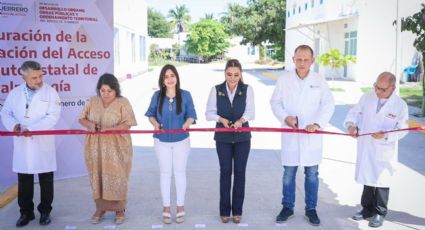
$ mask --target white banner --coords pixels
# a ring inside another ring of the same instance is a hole
[[[21,64],[27,60],[34,60],[40,63],[45,77],[44,80],[58,91],[62,101],[62,113],[57,129],[79,129],[78,118],[80,113],[88,98],[96,93],[95,89],[97,81],[100,75],[106,72],[113,73],[113,0],[75,0],[71,1],[59,0],[54,1],[18,0],[1,0],[0,5],[0,108],[11,90],[23,82],[20,69]],[[58,168],[55,178],[66,178],[87,174],[83,154],[83,136],[56,136]],[[16,182],[16,176],[12,171],[12,153],[13,147],[12,138],[0,137],[0,185],[8,185]],[[4,126],[0,123],[0,129],[5,130]]]

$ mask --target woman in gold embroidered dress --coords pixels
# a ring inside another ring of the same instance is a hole
[[[99,223],[106,211],[112,211],[116,212],[115,223],[120,224],[124,222],[124,213],[127,199],[128,179],[132,164],[132,143],[130,134],[118,134],[98,135],[90,134],[86,136],[84,153],[93,195],[96,206],[96,211],[91,220],[93,224]],[[103,74],[99,79],[97,85],[97,96],[93,96],[88,102],[82,112],[79,121],[88,131],[127,130],[136,125],[135,117],[131,106],[129,102],[126,98],[121,96],[120,88],[118,80],[111,74]]]

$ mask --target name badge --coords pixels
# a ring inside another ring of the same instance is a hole
[[[387,118],[394,119],[397,117],[395,114],[390,113],[386,115]]]

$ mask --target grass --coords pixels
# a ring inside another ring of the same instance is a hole
[[[171,64],[177,67],[186,65],[189,64],[185,62],[181,62],[169,60],[158,58],[154,59],[149,59],[149,64],[148,62],[149,67],[161,67],[165,65],[166,64]]]
[[[422,88],[420,85],[417,85],[413,87],[401,87],[400,90],[400,96],[405,100],[408,105],[414,106],[420,108],[421,108],[422,104],[423,95]]]
[[[422,104],[423,93],[422,92],[422,87],[419,83],[415,85],[406,86],[402,85],[400,88],[400,97],[405,100],[408,105],[416,107],[421,108]],[[373,87],[362,87],[361,90],[364,93],[371,92],[373,89]]]
[[[402,97],[405,96],[415,95],[418,96],[422,96],[422,89],[418,87],[412,88],[407,88],[401,87],[400,90],[400,94]]]
[[[256,60],[255,63],[261,65],[265,65],[280,66],[283,68],[285,67],[284,62],[276,60],[274,60],[270,58],[265,58],[262,60]]]
[[[345,92],[345,90],[341,88],[331,88],[329,89],[333,92]]]
[[[361,90],[363,93],[367,93],[372,91],[374,89],[371,87],[362,87]]]
[[[408,105],[416,107],[421,108],[422,104],[422,98],[424,97],[420,96],[412,95],[410,96],[401,97],[406,101],[406,102]]]

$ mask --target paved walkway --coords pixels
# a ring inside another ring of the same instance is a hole
[[[30,223],[27,229],[149,229],[157,228],[168,229],[323,229],[331,230],[352,229],[368,229],[366,221],[355,222],[349,218],[358,208],[362,187],[354,182],[353,178],[355,163],[355,139],[347,137],[324,136],[324,158],[320,168],[320,179],[318,212],[323,224],[319,227],[310,226],[303,217],[304,197],[303,173],[300,169],[297,178],[297,196],[295,212],[296,216],[286,224],[276,225],[273,220],[280,210],[282,169],[280,163],[280,134],[254,133],[247,171],[246,193],[242,223],[238,225],[232,223],[222,224],[219,219],[218,205],[219,193],[219,169],[212,133],[191,133],[192,150],[188,163],[188,187],[186,197],[186,205],[187,221],[181,224],[162,225],[161,220],[161,204],[157,161],[152,148],[152,137],[145,135],[133,135],[134,148],[133,169],[131,173],[126,221],[123,225],[117,226],[113,224],[113,214],[108,214],[103,222],[97,225],[90,224],[89,219],[94,210],[88,178],[84,177],[57,181],[55,185],[55,197],[52,214],[53,222],[48,226],[40,227],[37,220]],[[425,136],[412,133],[400,143],[400,158],[404,159],[395,177],[396,185],[391,189],[389,213],[382,229],[425,229],[425,202],[422,198],[425,190],[425,168],[423,156]],[[224,64],[210,65],[188,65],[179,69],[183,88],[189,90],[193,95],[198,116],[197,127],[212,127],[213,123],[205,121],[204,115],[206,102],[210,88],[214,85],[224,80],[223,68]],[[147,118],[143,116],[153,92],[157,87],[158,69],[122,83],[123,92],[130,100],[134,108],[139,125],[136,129],[145,129],[150,128]],[[254,88],[256,105],[256,119],[250,125],[256,126],[279,127],[278,123],[271,113],[269,101],[273,88],[273,82],[255,72],[249,70],[251,66],[244,66],[247,70],[244,74],[244,80]],[[14,224],[18,216],[18,207],[15,201],[0,210],[0,229],[15,229]],[[335,114],[327,130],[340,131],[340,124],[348,108],[344,102],[342,94],[334,93],[338,103]],[[38,203],[38,189],[36,189],[36,203]]]

